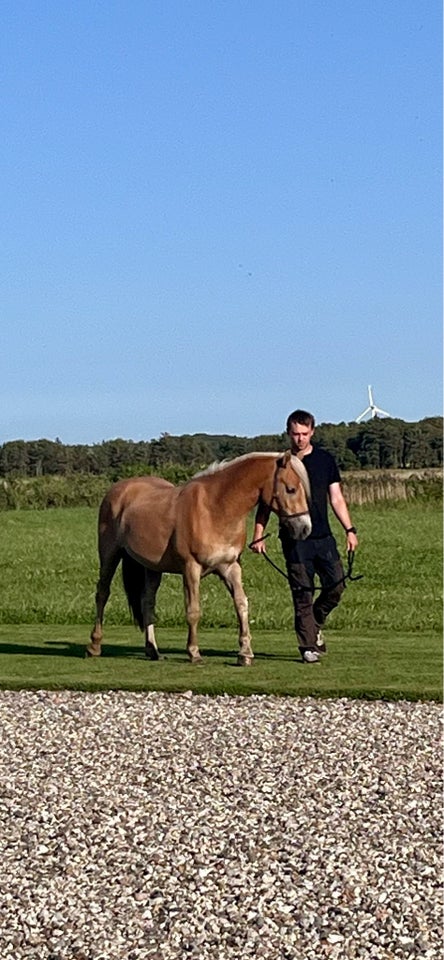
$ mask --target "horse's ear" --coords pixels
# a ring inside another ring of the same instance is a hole
[[[278,461],[278,465],[281,469],[282,468],[286,467],[290,461],[292,456],[291,451],[292,450],[286,450],[280,457]]]

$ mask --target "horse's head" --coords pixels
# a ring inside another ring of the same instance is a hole
[[[311,532],[312,526],[309,512],[310,486],[308,475],[302,461],[287,450],[277,461],[271,506],[278,516],[280,524],[287,529],[291,536],[296,539],[305,539]]]

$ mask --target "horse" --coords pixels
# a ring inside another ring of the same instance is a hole
[[[201,660],[197,636],[200,613],[200,579],[211,573],[216,574],[226,586],[234,602],[239,628],[239,644],[238,665],[250,666],[254,657],[248,619],[248,602],[242,583],[240,556],[246,544],[246,522],[248,514],[260,502],[269,507],[295,539],[304,539],[312,532],[309,510],[310,488],[307,472],[300,459],[287,451],[283,453],[251,453],[212,465],[181,485],[175,485],[160,477],[146,476],[117,481],[106,494],[100,506],[98,524],[98,546],[100,569],[96,592],[96,618],[85,655],[95,657],[101,654],[103,616],[114,575],[121,561],[124,588],[135,623],[145,635],[145,656],[152,660],[159,660],[159,654],[154,631],[156,595],[163,573],[180,574],[183,578],[186,618],[188,626],[187,651],[189,659],[193,665]]]

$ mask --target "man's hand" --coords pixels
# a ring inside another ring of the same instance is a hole
[[[250,549],[254,552],[258,554],[266,553],[265,537],[254,541],[250,544]]]
[[[266,517],[257,519],[254,528],[253,537],[251,542],[249,545],[252,551],[259,554],[266,553],[265,540],[268,536],[265,532],[265,528],[268,517],[268,513]]]
[[[358,545],[358,538],[356,534],[352,532],[346,533],[347,541],[347,551],[355,551]]]

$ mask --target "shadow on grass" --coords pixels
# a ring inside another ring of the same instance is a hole
[[[0,655],[51,656],[58,656],[64,658],[77,658],[86,659],[92,662],[96,659],[136,659],[151,662],[145,655],[143,644],[133,646],[116,644],[112,645],[103,644],[101,658],[87,657],[86,650],[88,641],[81,643],[72,642],[68,640],[62,639],[58,640],[49,640],[34,644],[6,642],[0,643]],[[189,664],[185,644],[182,650],[178,647],[162,646],[159,650],[159,659],[163,660],[171,657]],[[233,657],[237,657],[237,650],[225,651],[221,649],[206,649],[201,649],[202,659]]]
[[[47,640],[41,644],[11,643],[0,643],[0,654],[39,656],[57,656],[69,658],[85,658],[87,643],[77,643],[66,640]],[[114,658],[125,657],[129,659],[140,658],[146,660],[143,646],[125,647],[103,645],[101,657]],[[95,658],[87,658],[92,660]]]
[[[95,658],[89,658],[86,654],[87,640],[83,643],[73,642],[66,639],[55,640],[51,639],[31,645],[26,643],[0,642],[0,655],[49,657],[57,657],[65,659],[81,659],[93,662]],[[109,660],[138,660],[148,663],[153,662],[146,658],[143,645],[103,644],[100,661]],[[229,650],[210,648],[201,648],[202,664],[207,660],[225,660],[225,667],[239,669],[237,662],[237,649]],[[159,648],[159,661],[171,660],[184,665],[190,665],[185,646],[182,648],[175,646],[163,646]],[[299,659],[295,650],[295,655],[291,656],[275,653],[255,652],[254,659],[258,662],[294,662]]]
[[[0,643],[0,654],[9,655],[48,656],[58,655],[62,657],[81,657],[85,655],[86,644],[81,644],[71,643],[67,641],[44,641],[43,645],[35,644],[31,645],[23,643]],[[58,650],[50,649],[57,646]]]

